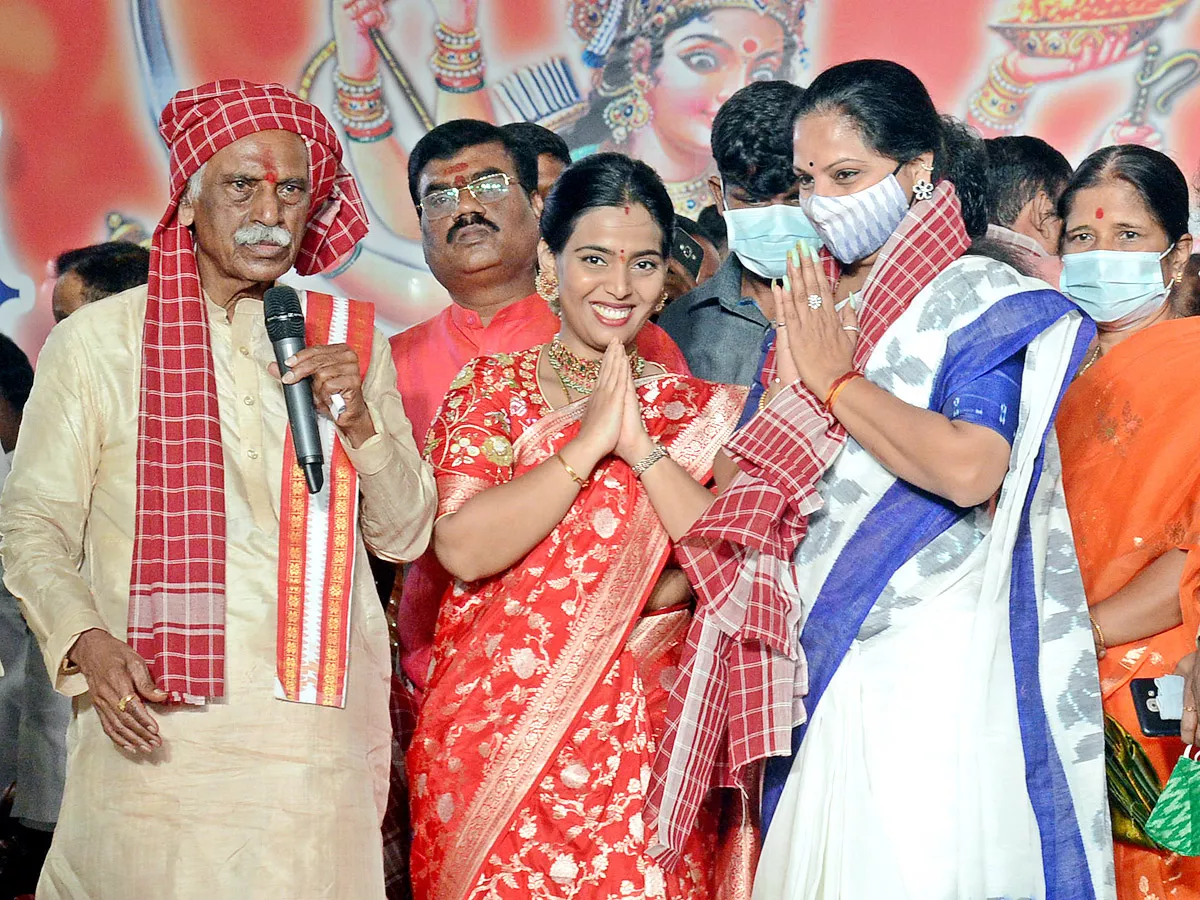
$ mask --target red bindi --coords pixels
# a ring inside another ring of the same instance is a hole
[[[628,205],[627,204],[624,208],[624,212],[626,216],[630,215],[631,209],[632,208]]]
[[[619,258],[621,262],[624,262],[626,257],[626,251],[622,248],[619,252]]]
[[[1095,219],[1104,219],[1104,212],[1103,208],[1098,207],[1095,212]]]
[[[756,39],[752,38],[746,38],[743,42],[742,46],[743,50],[746,54],[753,54],[757,53],[759,49],[759,45]]]

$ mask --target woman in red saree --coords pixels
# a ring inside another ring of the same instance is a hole
[[[661,299],[672,221],[671,201],[654,171],[619,154],[598,154],[567,169],[548,198],[542,218],[542,273],[555,272],[563,326],[554,342],[521,353],[476,359],[456,379],[431,430],[427,450],[436,467],[441,501],[433,547],[458,582],[442,601],[428,691],[408,758],[414,831],[412,873],[418,899],[713,897],[715,823],[708,819],[678,869],[666,873],[646,853],[655,840],[642,816],[671,670],[688,624],[686,579],[669,565],[673,545],[712,499],[706,487],[715,455],[738,421],[745,390],[664,373],[634,352],[636,334]]]
[[[1161,787],[1184,749],[1178,737],[1147,737],[1140,728],[1130,688],[1131,679],[1170,675],[1182,658],[1195,650],[1200,608],[1200,408],[1193,395],[1200,378],[1200,318],[1176,318],[1167,293],[1183,271],[1191,249],[1188,221],[1188,187],[1178,168],[1165,155],[1133,144],[1099,149],[1080,166],[1063,196],[1064,291],[1098,321],[1098,339],[1064,398],[1057,421],[1066,496],[1096,640],[1109,749],[1110,799],[1113,813],[1118,897],[1124,900],[1200,898],[1200,859],[1181,857],[1149,845],[1128,800],[1129,767],[1152,768]]]

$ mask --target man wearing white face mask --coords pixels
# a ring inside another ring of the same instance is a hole
[[[1184,318],[1169,303],[1170,288],[1182,281],[1191,249],[1188,183],[1179,168],[1164,154],[1134,144],[1099,149],[1083,162],[1063,193],[1058,212],[1064,222],[1062,290],[1098,323],[1098,334],[1063,400],[1057,420],[1065,493],[1093,630],[1109,742],[1123,751],[1110,754],[1107,767],[1114,829],[1118,900],[1150,896],[1200,899],[1200,858],[1181,856],[1140,843],[1140,806],[1125,789],[1132,778],[1164,785],[1184,747],[1178,736],[1147,736],[1138,715],[1133,680],[1191,673],[1200,613],[1200,413],[1192,397],[1200,369],[1200,318]],[[1196,692],[1185,693],[1183,726],[1188,740],[1195,736]],[[1134,747],[1147,765],[1128,764]]]
[[[710,179],[710,188],[727,227],[730,254],[715,276],[669,305],[657,322],[680,346],[694,375],[712,381],[751,385],[761,376],[765,348],[770,342],[774,308],[770,282],[786,275],[787,253],[803,240],[819,247],[819,239],[800,207],[797,182],[792,163],[792,127],[804,90],[786,81],[755,82],[735,93],[716,114],[712,131],[712,150],[720,176]]]

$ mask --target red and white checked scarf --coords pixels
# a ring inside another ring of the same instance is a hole
[[[367,233],[367,218],[356,184],[341,163],[342,152],[336,133],[319,110],[278,84],[259,85],[230,78],[177,93],[160,115],[159,131],[170,148],[170,203],[153,236],[144,332],[137,457],[136,526],[131,577],[128,641],[147,662],[158,687],[170,693],[174,702],[199,702],[224,695],[225,528],[222,438],[206,308],[196,264],[191,231],[177,220],[178,204],[189,177],[222,148],[242,138],[265,130],[285,130],[302,136],[309,148],[312,207],[295,267],[301,275],[322,271],[344,256]]]
[[[795,550],[806,533],[808,516],[822,505],[815,485],[846,440],[845,429],[799,381],[782,392],[724,446],[741,471],[681,541],[677,553],[697,592],[697,610],[670,700],[665,731],[657,755],[649,801],[658,829],[657,857],[673,866],[693,826],[701,803],[713,782],[739,784],[744,767],[767,756],[790,755],[792,729],[803,722],[807,671],[794,631],[797,617],[782,586]],[[854,366],[861,370],[879,340],[924,286],[970,247],[954,185],[943,180],[931,200],[916,203],[886,243],[864,289]],[[774,374],[774,350],[767,359],[767,380]],[[827,258],[826,271],[836,275],[836,266]]]

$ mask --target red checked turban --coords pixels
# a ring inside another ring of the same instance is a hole
[[[285,130],[304,137],[310,156],[311,210],[295,265],[301,275],[323,271],[349,252],[368,231],[365,210],[354,179],[341,164],[342,151],[335,132],[321,112],[280,85],[221,80],[176,94],[161,114],[159,130],[170,149],[170,203],[153,236],[144,333],[138,441],[136,524],[131,580],[128,642],[146,659],[158,686],[178,701],[197,702],[224,694],[225,544],[223,453],[216,385],[209,339],[208,316],[197,270],[191,231],[177,221],[178,202],[191,175],[219,150],[244,137],[266,130]]]

